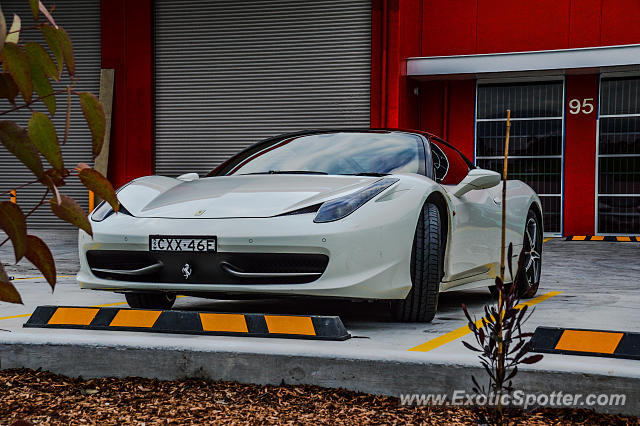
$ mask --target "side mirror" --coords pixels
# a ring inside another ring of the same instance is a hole
[[[497,185],[501,182],[501,176],[499,173],[489,170],[478,168],[469,171],[468,175],[453,189],[452,194],[457,197],[460,197],[468,192],[472,190],[484,189],[493,187]]]
[[[198,173],[187,173],[177,177],[178,180],[186,181],[187,182],[197,180],[199,179],[199,177]]]

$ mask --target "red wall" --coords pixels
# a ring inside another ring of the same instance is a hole
[[[489,0],[424,0],[422,8],[423,20],[421,56],[451,55],[556,49],[638,43],[640,39],[640,1],[634,0],[546,0],[524,1]]]
[[[115,68],[115,80],[108,177],[115,186],[119,186],[136,177],[154,173],[154,158],[153,141],[154,137],[153,92],[153,13],[151,0],[101,0],[101,28],[102,68]]]

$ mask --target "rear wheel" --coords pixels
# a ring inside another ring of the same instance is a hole
[[[534,211],[529,209],[525,226],[523,245],[523,249],[525,256],[523,265],[516,275],[516,289],[520,298],[529,298],[534,297],[537,292],[539,285],[541,272],[542,252],[543,237],[542,228]],[[492,295],[496,298],[498,297],[498,292],[495,286],[489,287]],[[507,292],[512,284],[506,284]]]
[[[130,293],[124,293],[128,304],[131,308],[160,309],[170,309],[175,302],[176,298],[175,294],[163,293],[137,293],[134,292]]]
[[[405,300],[395,300],[391,302],[392,313],[395,319],[406,322],[429,322],[434,318],[437,308],[440,282],[442,277],[443,263],[443,243],[441,239],[441,222],[438,208],[433,204],[428,203],[424,205],[418,221],[414,238],[411,259],[411,271],[412,287]]]
[[[524,236],[523,248],[525,255],[523,266],[518,275],[518,279],[516,283],[520,297],[525,298],[530,298],[535,296],[539,287],[541,271],[543,235],[542,228],[534,211],[530,210],[528,213]]]

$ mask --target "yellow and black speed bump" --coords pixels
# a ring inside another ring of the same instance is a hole
[[[52,328],[150,332],[203,335],[219,335],[253,337],[270,337],[327,340],[345,340],[351,337],[338,316],[312,316],[261,314],[223,313],[170,310],[155,310],[111,308],[72,307],[56,306],[38,306],[24,326],[36,328]]]
[[[532,352],[564,354],[621,358],[640,360],[640,333],[594,330],[572,329],[545,327],[537,327],[531,340]]]
[[[564,239],[567,241],[596,241],[619,242],[640,242],[640,236],[568,236]]]

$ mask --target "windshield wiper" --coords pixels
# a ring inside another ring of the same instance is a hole
[[[355,176],[369,176],[378,177],[387,176],[390,174],[388,173],[368,172],[363,172],[359,173],[345,173],[340,175]]]
[[[270,170],[268,171],[262,172],[258,172],[243,174],[246,175],[269,174],[300,174],[321,175],[328,175],[328,173],[327,172],[315,171],[293,170]]]

